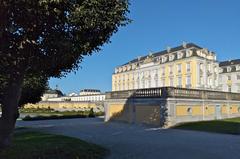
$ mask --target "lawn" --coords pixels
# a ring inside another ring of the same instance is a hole
[[[233,118],[229,119],[217,120],[207,121],[191,122],[187,123],[183,123],[173,127],[175,129],[193,130],[199,131],[212,132],[218,133],[231,134],[239,135],[240,133],[240,118]]]
[[[59,135],[48,134],[44,133],[36,132],[19,132],[15,133],[12,147],[0,152],[0,159],[101,159],[105,157],[109,151],[97,145],[88,143],[78,139]]]

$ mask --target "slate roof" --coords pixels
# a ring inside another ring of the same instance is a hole
[[[222,67],[234,65],[240,64],[240,59],[237,59],[233,60],[223,61],[219,63],[219,66]]]
[[[58,94],[59,96],[63,96],[63,93],[59,90],[57,90],[49,89],[44,92],[47,94]]]
[[[183,45],[181,45],[170,49],[170,51],[169,53],[167,49],[159,52],[153,53],[152,56],[155,57],[162,55],[168,54],[172,52],[180,51],[181,50],[190,48],[194,47],[198,49],[203,49],[203,48],[193,43],[187,43],[185,48]],[[133,60],[128,62],[128,63],[123,64],[122,66],[132,63],[134,63],[138,61],[138,58],[137,58]],[[149,56],[147,55],[142,57],[141,56],[140,61],[144,60]]]

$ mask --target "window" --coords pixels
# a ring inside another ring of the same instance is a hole
[[[240,69],[240,65],[237,65],[236,67],[236,71],[239,71]]]
[[[231,67],[227,67],[227,72],[231,72],[232,68]]]
[[[200,63],[200,73],[203,73],[204,68],[203,63]]]
[[[183,57],[183,53],[182,52],[178,52],[177,54],[177,58],[180,59]]]
[[[231,92],[232,90],[231,86],[228,86],[228,92]]]
[[[203,85],[204,83],[204,79],[202,75],[200,78],[200,84]]]
[[[149,79],[148,82],[148,88],[152,87],[151,86],[151,79]]]
[[[212,86],[212,78],[208,77],[208,85],[211,86]]]
[[[173,61],[174,59],[174,55],[172,54],[170,55],[169,56],[169,61]]]
[[[182,87],[182,77],[178,77],[178,87]]]
[[[189,63],[187,63],[187,68],[186,66],[187,69],[188,74],[191,70],[191,64]]]
[[[156,73],[154,78],[155,82],[155,87],[158,87],[158,75]]]
[[[174,82],[173,78],[170,78],[170,86],[173,87],[174,86]]]
[[[189,115],[190,114],[192,113],[192,108],[188,107],[187,111]]]
[[[187,50],[186,53],[186,57],[188,57],[192,56],[192,50]]]
[[[240,80],[240,75],[237,75],[237,80]]]
[[[155,78],[155,87],[158,87],[158,78]]]
[[[162,59],[162,63],[165,63],[167,61],[167,57],[163,56]]]
[[[164,88],[165,84],[165,79],[162,79],[162,85]]]
[[[178,73],[181,73],[182,71],[182,69],[181,64],[178,64],[177,67]]]
[[[165,76],[165,67],[162,67],[162,76]]]
[[[210,73],[211,69],[211,64],[209,62],[208,66],[208,70]]]
[[[231,80],[231,76],[228,76],[228,80]]]
[[[173,66],[171,66],[173,65],[169,66],[169,72],[172,76],[173,72]]]
[[[186,79],[186,87],[191,87],[191,76],[187,76]]]
[[[145,88],[145,81],[146,80],[142,79],[142,88]]]

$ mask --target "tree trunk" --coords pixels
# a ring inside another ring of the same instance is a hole
[[[2,116],[0,119],[0,150],[1,150],[7,147],[11,144],[11,140],[12,136],[15,126],[16,120],[19,116],[18,108],[18,104],[21,94],[21,86],[23,82],[23,80],[22,78],[18,78],[15,82],[11,82],[6,89],[6,91],[4,91],[4,95],[2,97],[2,101],[1,105],[2,109]]]

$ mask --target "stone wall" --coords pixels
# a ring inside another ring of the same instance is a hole
[[[172,126],[179,123],[184,122],[207,120],[220,119],[236,117],[240,117],[240,94],[235,94],[220,92],[197,90],[184,89],[172,88],[153,88],[155,89],[150,89],[126,91],[122,92],[111,92],[106,96],[108,97],[104,104],[105,110],[105,121],[114,120],[122,121],[132,123],[140,123],[166,127]]]

